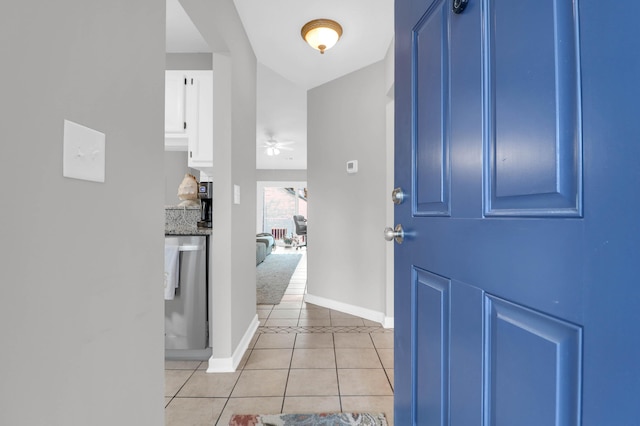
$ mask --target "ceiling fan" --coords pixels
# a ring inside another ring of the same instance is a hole
[[[294,141],[280,142],[270,137],[261,147],[266,149],[266,155],[271,156],[279,155],[282,150],[286,150],[290,151],[294,149],[288,146],[295,143]]]

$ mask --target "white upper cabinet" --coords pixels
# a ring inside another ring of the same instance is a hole
[[[188,166],[197,169],[211,169],[213,161],[213,71],[166,71],[165,88],[165,150],[182,151],[188,151]]]
[[[170,137],[176,135],[185,135],[187,118],[186,114],[187,108],[186,104],[187,96],[187,74],[181,71],[166,71],[165,84],[165,134]]]
[[[212,167],[213,163],[213,86],[212,71],[199,71],[193,77],[193,84],[191,88],[193,91],[194,104],[197,111],[197,119],[190,130],[193,137],[189,138],[188,149],[188,166],[197,169],[207,169]]]

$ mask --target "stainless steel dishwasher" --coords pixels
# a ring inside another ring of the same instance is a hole
[[[179,359],[199,358],[203,351],[208,345],[207,296],[207,261],[206,257],[207,241],[207,236],[173,236],[165,238],[165,245],[177,245],[179,253],[178,268],[178,283],[173,300],[165,300],[165,357]]]

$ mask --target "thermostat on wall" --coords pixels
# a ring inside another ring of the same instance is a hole
[[[356,160],[350,160],[352,161],[348,161],[346,164],[347,173],[357,173],[358,169],[358,161]]]

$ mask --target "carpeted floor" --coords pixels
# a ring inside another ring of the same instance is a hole
[[[303,254],[271,254],[261,263],[256,268],[257,304],[279,304],[286,290],[292,276]]]
[[[321,414],[284,414],[262,415],[233,415],[228,426],[388,426],[384,414],[378,413],[323,413]]]

